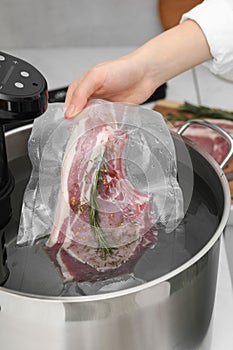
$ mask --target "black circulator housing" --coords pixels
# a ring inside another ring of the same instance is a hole
[[[5,227],[11,219],[11,208],[10,195],[14,188],[14,179],[8,167],[5,139],[4,132],[5,126],[10,124],[19,126],[22,123],[31,121],[45,112],[48,102],[48,93],[47,82],[41,73],[29,63],[16,57],[0,51],[0,285],[6,280],[8,275],[7,262],[7,258],[5,242]]]

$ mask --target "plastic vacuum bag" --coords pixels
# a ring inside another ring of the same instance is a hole
[[[28,149],[32,165],[32,173],[25,192],[17,241],[18,245],[33,245],[39,238],[48,237],[45,246],[50,257],[59,267],[66,281],[74,279],[91,281],[102,276],[112,277],[131,271],[137,260],[147,248],[157,244],[157,231],[161,228],[168,233],[174,230],[184,217],[182,192],[177,181],[177,173],[176,154],[172,138],[163,118],[159,113],[138,106],[97,100],[92,100],[84,110],[74,120],[64,120],[63,104],[51,104],[46,113],[35,121],[29,142]]]

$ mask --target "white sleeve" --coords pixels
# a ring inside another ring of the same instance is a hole
[[[192,19],[200,26],[206,37],[213,59],[205,63],[212,72],[216,74],[225,74],[233,70],[233,0],[206,0],[182,16],[181,23],[188,19]]]

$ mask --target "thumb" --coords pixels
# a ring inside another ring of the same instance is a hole
[[[67,94],[66,103],[65,118],[72,118],[78,113],[86,106],[87,102],[92,95],[102,86],[101,79],[99,79],[98,75],[97,77],[93,70],[90,70],[89,72],[80,79],[72,84],[68,90]]]

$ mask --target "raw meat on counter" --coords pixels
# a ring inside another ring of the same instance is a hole
[[[229,147],[228,143],[224,140],[222,136],[218,134],[214,131],[210,129],[207,130],[205,127],[198,125],[192,125],[185,131],[183,135],[189,139],[197,143],[211,155],[219,164],[223,161],[228,151]],[[222,120],[216,119],[210,119],[204,118],[208,121],[221,127],[233,137],[233,122],[226,120],[220,119]],[[176,130],[181,127],[185,123],[182,121],[175,121],[173,124],[174,129]]]
[[[59,268],[66,281],[94,281],[132,272],[137,261],[147,248],[155,245],[157,241],[157,234],[154,224],[152,203],[149,194],[137,191],[127,179],[124,161],[124,155],[128,140],[128,136],[125,131],[113,128],[96,119],[90,119],[85,121],[84,129],[85,133],[75,141],[75,129],[66,148],[63,163],[61,179],[61,189],[59,195],[52,232],[50,237],[46,244],[46,249],[49,255]]]

